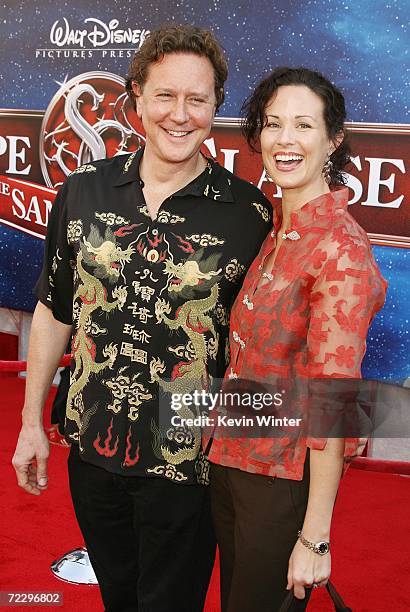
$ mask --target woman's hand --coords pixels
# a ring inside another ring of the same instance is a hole
[[[330,577],[331,569],[331,561],[330,552],[322,556],[312,551],[305,546],[298,540],[295,545],[289,560],[288,571],[288,581],[287,590],[293,587],[295,598],[304,599],[305,595],[305,587],[311,587],[314,583],[324,587]]]

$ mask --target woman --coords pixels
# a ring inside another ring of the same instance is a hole
[[[288,379],[359,378],[368,328],[374,315],[384,303],[386,284],[377,267],[365,232],[347,212],[348,190],[343,184],[343,170],[349,159],[349,149],[344,126],[345,106],[342,94],[322,75],[304,68],[278,68],[260,83],[245,106],[244,134],[253,151],[259,140],[266,173],[282,190],[282,202],[275,212],[274,231],[267,238],[246,277],[231,314],[231,359],[225,380],[236,378],[270,383],[279,377]],[[359,439],[306,437],[229,438],[217,429],[209,452],[212,468],[211,484],[214,518],[220,550],[222,612],[271,612],[278,610],[289,589],[293,589],[301,610],[305,609],[310,591],[304,588],[326,585],[331,569],[329,546],[332,511],[345,458],[357,454]]]

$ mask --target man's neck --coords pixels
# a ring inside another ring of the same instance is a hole
[[[203,172],[206,166],[206,159],[199,153],[191,158],[182,162],[170,162],[162,160],[152,153],[149,147],[146,147],[140,163],[140,176],[144,183],[150,190],[155,191],[174,193],[188,184]]]

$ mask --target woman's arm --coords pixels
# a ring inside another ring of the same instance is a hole
[[[315,543],[322,541],[330,542],[330,531],[333,508],[343,467],[344,439],[328,439],[326,446],[323,450],[310,450],[310,480],[308,505],[302,529],[302,535],[308,540]],[[304,546],[299,539],[294,548],[289,561],[288,578],[288,589],[293,587],[295,596],[302,599],[305,595],[304,585],[326,582],[330,575],[331,567],[331,561],[330,552],[322,556]]]
[[[331,379],[359,379],[361,375],[361,364],[366,348],[367,331],[374,315],[384,302],[385,284],[378,271],[370,252],[366,253],[366,245],[360,245],[360,258],[356,243],[352,240],[347,244],[339,246],[333,256],[326,261],[312,289],[310,300],[310,321],[307,336],[307,359],[310,378],[315,379],[328,379],[331,406],[337,415],[337,410],[344,410],[343,392],[341,387],[332,400]],[[330,531],[333,508],[345,458],[357,454],[360,443],[359,438],[342,438],[309,438],[306,443],[310,448],[310,480],[308,504],[302,530],[303,537],[311,542],[330,541]],[[289,561],[288,588],[293,586],[296,597],[303,598],[305,594],[304,585],[326,582],[330,575],[331,561],[330,552],[322,556],[306,547],[299,539],[296,543]],[[352,394],[357,387],[353,383],[351,391],[346,387],[346,404],[351,406]],[[313,394],[311,400],[315,408],[320,408],[320,397]],[[320,410],[314,418],[320,418]]]

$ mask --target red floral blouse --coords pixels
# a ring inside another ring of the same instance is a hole
[[[291,216],[291,224],[278,251],[271,273],[264,272],[264,260],[274,251],[276,244],[275,233],[281,225],[280,205],[276,211],[275,228],[266,238],[259,254],[250,268],[232,309],[230,335],[231,360],[224,380],[235,378],[260,381],[276,377],[325,378],[361,378],[361,364],[366,348],[366,338],[369,326],[374,316],[384,303],[387,284],[376,265],[366,233],[347,211],[348,188],[339,188],[309,202]],[[307,447],[323,450],[327,438],[296,437],[291,445],[284,437],[250,438],[231,438],[225,435],[219,435],[216,427],[209,455],[211,462],[255,473],[296,480],[302,480]],[[356,455],[358,438],[345,438],[345,457]]]

